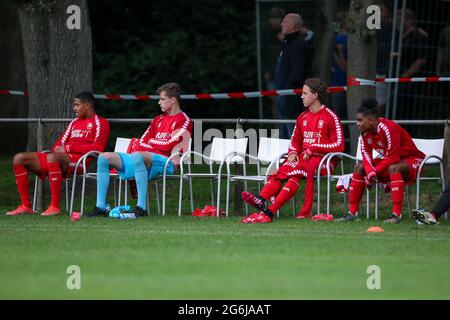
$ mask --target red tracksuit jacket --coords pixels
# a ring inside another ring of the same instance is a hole
[[[169,157],[172,151],[177,145],[181,144],[183,145],[182,149],[186,150],[187,144],[192,134],[193,122],[183,111],[177,114],[172,116],[165,113],[155,117],[148,128],[140,139],[133,139],[129,148],[130,152],[141,151],[147,151]],[[174,164],[177,164],[178,159],[174,159]]]
[[[390,120],[383,118],[379,118],[379,123],[375,134],[368,132],[365,133],[360,136],[361,148],[364,168],[367,174],[372,171],[374,171],[378,174],[386,170],[390,165],[398,163],[400,160],[408,158],[425,158],[425,154],[417,148],[408,132],[398,124]],[[376,166],[373,161],[372,154],[374,149],[384,157]]]
[[[56,147],[63,146],[66,153],[82,155],[90,151],[97,151],[102,152],[105,150],[110,131],[110,126],[107,120],[95,114],[90,118],[86,119],[76,118],[71,121],[69,125],[54,145],[52,149],[52,153]]]

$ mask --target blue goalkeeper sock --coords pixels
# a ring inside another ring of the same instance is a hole
[[[148,185],[148,174],[144,159],[142,155],[138,153],[131,154],[135,168],[135,179],[137,188],[138,196],[137,206],[138,206],[146,211],[146,201]]]
[[[97,195],[96,206],[101,209],[105,209],[107,207],[106,202],[106,197],[110,179],[109,170],[110,164],[108,160],[104,156],[100,155],[97,162]]]

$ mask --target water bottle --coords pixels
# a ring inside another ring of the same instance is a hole
[[[118,216],[119,219],[136,219],[136,217],[134,213],[120,213]]]

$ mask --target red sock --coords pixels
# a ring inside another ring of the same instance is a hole
[[[304,202],[300,212],[299,215],[308,217],[310,216],[314,198],[315,193],[314,193],[315,179],[313,174],[308,174],[308,176],[306,179],[306,181],[304,193]]]
[[[399,173],[392,173],[391,175],[390,173],[391,189],[392,198],[393,206],[392,213],[396,214],[399,217],[401,217],[402,209],[402,205],[404,196],[405,184],[402,175]]]
[[[272,213],[276,212],[277,211],[287,202],[294,196],[299,187],[300,179],[298,178],[290,178],[276,197],[274,201],[268,208]]]
[[[270,198],[278,193],[280,189],[282,184],[281,181],[275,178],[269,178],[268,182],[267,183],[264,187],[260,193],[260,196],[266,200]]]
[[[29,208],[31,208],[30,196],[29,195],[28,173],[27,169],[22,165],[15,165],[14,163],[13,168],[17,187],[21,201],[21,204]]]
[[[61,192],[61,188],[62,176],[60,168],[58,162],[48,162],[49,178],[51,193],[51,202],[50,206],[58,208],[60,208]]]
[[[364,177],[363,176],[356,173],[353,173],[352,179],[349,188],[349,209],[350,213],[355,214],[358,212],[359,204],[361,200],[364,193],[365,187]]]

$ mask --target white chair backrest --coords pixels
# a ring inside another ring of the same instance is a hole
[[[127,138],[116,137],[116,142],[114,152],[121,152],[126,153],[130,142],[131,142],[131,139]]]
[[[443,155],[444,143],[444,139],[418,139],[414,138],[413,141],[417,148],[421,151],[427,156],[430,155],[434,155],[439,157],[442,159]],[[439,163],[439,160],[432,158],[427,161],[427,164],[435,164]]]
[[[273,138],[261,137],[259,141],[258,158],[260,161],[269,163],[274,160],[283,153],[287,153],[290,143],[290,139],[281,139]]]
[[[212,142],[210,157],[214,162],[219,162],[223,161],[226,156],[230,153],[235,151],[241,153],[245,154],[247,149],[248,138],[234,139],[219,138],[215,137]],[[236,163],[243,163],[242,157],[235,156],[231,160],[231,162]]]
[[[363,157],[362,158],[361,145],[361,141],[359,137],[358,139],[358,143],[356,157],[358,160],[362,161]],[[372,154],[372,158],[374,159],[378,158],[382,158],[382,155],[377,152],[378,151],[373,150]]]

